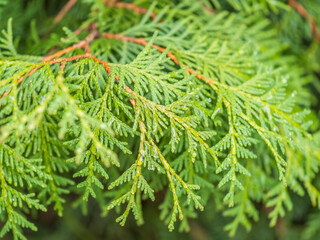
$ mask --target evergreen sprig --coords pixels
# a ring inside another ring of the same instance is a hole
[[[271,209],[269,214],[271,226],[292,207],[291,191],[301,195],[308,194],[313,204],[319,206],[320,192],[313,182],[318,171],[319,161],[318,141],[313,137],[307,104],[302,105],[298,91],[308,80],[296,59],[287,56],[270,22],[262,17],[263,11],[247,15],[264,4],[275,10],[291,8],[281,1],[227,1],[236,10],[245,9],[244,13],[231,14],[222,11],[212,15],[207,1],[181,1],[173,7],[160,7],[167,1],[159,2],[158,6],[147,1],[128,3],[97,0],[88,0],[77,3],[70,1],[53,21],[59,25],[72,7],[84,4],[91,7],[79,29],[72,32],[72,27],[64,26],[62,40],[52,35],[53,44],[45,41],[33,52],[48,52],[48,45],[55,48],[43,57],[20,54],[18,42],[14,38],[11,18],[0,39],[0,178],[1,182],[0,215],[4,225],[0,233],[1,238],[10,230],[15,239],[25,239],[21,228],[37,229],[27,218],[30,209],[45,210],[50,204],[62,216],[67,194],[73,191],[80,197],[78,202],[85,203],[91,197],[96,198],[104,213],[125,205],[122,215],[115,220],[124,226],[131,210],[138,224],[143,224],[143,202],[147,199],[155,200],[158,192],[162,192],[165,198],[160,206],[161,215],[171,232],[178,218],[181,222],[180,229],[189,230],[187,218],[196,216],[196,210],[203,210],[211,196],[226,205],[224,215],[232,217],[232,222],[225,227],[233,236],[240,224],[249,230],[252,220],[257,221],[259,217],[255,202],[261,202]],[[213,1],[217,7],[223,7],[219,1]],[[32,35],[35,40],[37,35],[34,29]],[[70,187],[76,183],[77,188]]]

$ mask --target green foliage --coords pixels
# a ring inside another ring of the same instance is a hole
[[[115,220],[124,226],[131,212],[138,224],[143,224],[143,206],[146,201],[160,201],[160,216],[171,232],[180,222],[180,231],[190,230],[188,219],[196,217],[213,199],[225,216],[230,217],[231,222],[224,227],[233,237],[240,225],[250,231],[253,221],[259,221],[258,203],[269,209],[270,226],[274,226],[279,218],[294,207],[291,195],[308,196],[314,206],[320,207],[320,191],[316,181],[320,162],[318,123],[312,92],[308,90],[308,84],[319,85],[314,73],[320,70],[317,64],[304,69],[303,61],[294,55],[305,50],[293,48],[292,37],[282,44],[287,33],[280,26],[293,11],[284,1],[211,1],[219,9],[213,15],[208,9],[211,5],[210,1],[160,1],[156,4],[149,1],[134,1],[145,10],[143,15],[132,9],[105,4],[102,0],[85,0],[77,3],[59,24],[45,29],[47,19],[42,23],[32,21],[28,38],[20,41],[15,36],[15,18],[9,18],[0,38],[0,97],[0,164],[1,195],[0,200],[0,218],[4,225],[0,233],[1,238],[10,231],[15,239],[25,239],[22,228],[38,229],[29,220],[29,212],[43,211],[52,206],[59,216],[63,215],[65,206],[71,204],[67,194],[73,193],[74,205],[83,207],[85,212],[90,198],[96,199],[104,216],[115,210],[123,213]],[[38,56],[59,49],[67,49],[72,49],[50,59]],[[316,216],[310,223],[308,234],[312,235],[318,221]],[[12,3],[0,1],[0,12]],[[283,20],[278,26],[271,21],[280,16]],[[105,37],[104,33],[117,33],[120,37]],[[308,0],[308,6],[320,8],[316,3]],[[84,28],[79,35],[72,32],[79,27]],[[31,10],[36,1],[26,10],[36,20]],[[87,40],[90,46],[77,47]],[[38,7],[43,7],[44,1],[39,1]],[[94,39],[86,40],[95,32]],[[316,58],[315,50],[309,57]],[[78,10],[79,17],[72,18]],[[315,48],[319,48],[319,43],[314,43]]]

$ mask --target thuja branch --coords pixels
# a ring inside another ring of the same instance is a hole
[[[86,54],[81,54],[66,58],[58,58],[51,60],[42,61],[41,63],[36,64],[36,67],[31,70],[27,75],[27,77],[29,77],[46,64],[52,65],[53,64],[59,63],[70,62],[77,60],[86,58],[90,58],[104,66],[109,73],[110,73],[110,69],[109,64],[93,56],[89,53],[84,53]],[[26,76],[22,76],[16,83],[17,85],[22,82],[25,77]],[[3,94],[1,98],[3,98],[7,96],[10,93],[11,89]],[[53,58],[51,57],[47,58],[49,59]],[[57,54],[60,55],[60,54],[61,53]]]
[[[190,132],[199,143],[208,151],[215,161],[216,168],[219,164],[220,164],[216,154],[208,145],[202,138],[197,131],[190,126],[182,117],[178,116],[167,109],[166,106],[160,105],[153,102],[140,95],[133,91],[128,87],[126,85],[125,90],[126,91],[136,97],[136,99],[139,99],[142,103],[147,104],[153,108],[156,109],[164,114],[170,119],[172,119],[178,123],[185,128],[187,132]],[[204,157],[203,159],[203,163],[206,168],[207,163]]]
[[[240,94],[246,98],[251,99],[257,103],[261,104],[263,108],[268,108],[277,114],[285,119],[298,129],[304,133],[307,137],[311,139],[311,135],[304,130],[301,126],[291,119],[291,117],[281,111],[274,105],[268,103],[264,101],[260,98],[251,94],[245,92],[237,87],[228,85],[204,76],[204,75],[197,73],[197,71],[185,65],[182,66],[186,68],[186,72],[191,74],[195,74],[198,79],[203,81],[212,87],[217,93],[219,87],[228,90],[228,91]],[[103,34],[104,37],[112,39],[117,39],[123,41],[127,41],[142,45],[147,47],[148,43],[144,38],[139,38],[124,36],[122,34],[104,33]],[[167,55],[176,65],[181,65],[176,57],[171,51],[167,51]],[[154,44],[150,47],[156,49],[162,53],[167,49]]]
[[[148,44],[148,42],[143,38],[139,38],[124,36],[121,34],[103,33],[103,36],[107,38],[113,39],[117,39],[123,41],[127,41],[139,44],[143,46],[147,46]],[[210,79],[203,76],[203,75],[196,73],[196,71],[190,68],[187,68],[186,71],[187,72],[191,74],[193,74],[195,73],[197,78],[203,80],[205,80],[208,84],[212,84],[213,82],[214,81]],[[180,64],[176,56],[170,51],[169,52],[168,50],[167,55],[175,64],[180,65]],[[157,45],[154,44],[150,47],[156,49],[160,52],[163,53],[167,50],[166,49]]]
[[[72,19],[64,17],[81,1],[65,0],[65,4],[53,21],[57,25],[73,26],[81,21],[81,27],[72,32],[68,29],[66,42],[72,42],[65,49],[58,48],[61,44],[58,32],[28,51],[36,53],[53,46],[44,57],[18,56],[9,21],[7,32],[0,36],[0,174],[1,191],[0,204],[0,218],[8,221],[0,232],[0,238],[9,231],[20,234],[20,227],[34,227],[21,219],[32,207],[44,209],[34,201],[47,205],[54,203],[59,215],[63,212],[63,195],[68,193],[72,178],[76,178],[80,201],[88,201],[89,195],[97,199],[102,210],[125,207],[117,221],[124,225],[131,211],[139,224],[143,224],[142,201],[155,199],[154,192],[166,195],[160,207],[161,216],[173,231],[175,220],[182,219],[181,228],[188,229],[187,219],[194,216],[213,195],[217,204],[231,206],[224,214],[234,218],[234,222],[225,228],[234,234],[239,224],[250,230],[250,219],[258,220],[258,205],[266,203],[274,207],[270,215],[272,223],[285,212],[284,206],[290,209],[290,192],[308,193],[313,203],[320,202],[319,192],[312,184],[317,174],[319,162],[313,152],[315,148],[308,130],[308,111],[298,111],[308,105],[295,104],[296,97],[290,91],[308,81],[302,76],[294,76],[299,67],[290,67],[287,58],[276,46],[278,41],[273,27],[264,25],[265,19],[260,22],[261,14],[247,18],[237,12],[208,14],[208,6],[202,1],[181,1],[165,6],[169,1],[159,3],[163,10],[147,1],[94,0],[82,2],[86,6],[91,6],[91,10],[78,7],[79,15],[71,25]],[[289,4],[308,20],[315,38],[319,35],[314,20],[296,0],[289,0]],[[19,50],[29,46],[32,39],[19,42]],[[150,36],[157,30],[161,33],[159,38]],[[282,182],[278,183],[277,169]],[[249,5],[256,3],[260,0],[252,0]]]

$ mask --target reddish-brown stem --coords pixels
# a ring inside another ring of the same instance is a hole
[[[27,76],[29,77],[30,76],[38,69],[41,68],[39,67],[41,66],[37,67],[33,69],[29,72]],[[11,89],[3,93],[2,97],[1,98],[1,99],[8,95],[11,91]],[[19,78],[17,82],[17,85],[23,81],[24,77],[25,76],[23,76]]]
[[[59,51],[54,54],[42,58],[42,63],[47,63],[52,64],[62,62],[66,62],[75,60],[81,58],[85,58],[89,57],[98,62],[104,66],[110,75],[110,68],[107,63],[100,60],[92,56],[91,57],[89,44],[97,35],[98,37],[98,33],[96,29],[94,24],[90,27],[92,27],[92,32],[83,40],[73,45],[72,46]],[[82,48],[85,50],[86,54],[77,55],[69,58],[65,58],[55,59],[56,58],[63,56],[63,55],[72,51],[76,49],[79,49]],[[30,71],[27,76],[28,77],[29,77],[37,70],[43,66],[38,66]],[[2,95],[1,99],[8,95],[11,91],[11,89],[7,91]],[[17,85],[22,82],[25,76],[21,76],[17,82]]]
[[[132,89],[127,86],[125,86],[124,89],[125,91],[131,94],[135,93],[132,91],[134,90],[130,90]],[[135,106],[136,108],[136,102],[133,98],[129,98],[130,102],[134,108]]]
[[[187,72],[191,74],[192,74],[196,73],[196,77],[201,80],[206,80],[204,81],[210,85],[214,83],[213,82],[211,79],[205,77],[204,75],[198,74],[197,73],[194,69],[188,68],[187,67],[186,72]]]
[[[11,91],[11,89],[5,92],[4,93],[1,98],[1,99],[7,96]]]
[[[66,58],[59,58],[48,61],[42,61],[45,63],[49,63],[50,65],[52,64],[65,62],[69,62],[80,59],[85,58],[91,58],[91,54],[85,53],[87,54],[81,54]]]
[[[103,36],[110,39],[117,39],[123,41],[127,41],[139,44],[147,47],[148,43],[144,38],[139,38],[124,36],[122,34],[104,33],[103,32]],[[201,80],[205,80],[208,84],[212,84],[213,82],[212,80],[200,74],[197,74],[197,73],[194,69],[188,68],[187,67],[186,72],[193,74],[195,73],[197,78]],[[168,50],[167,55],[175,64],[180,65],[180,64],[176,56],[170,51],[169,52]],[[155,48],[156,49],[160,52],[162,53],[165,52],[166,49],[157,45],[152,45],[151,48]]]
[[[107,62],[105,62],[91,55],[90,51],[89,44],[98,34],[95,24],[91,24],[85,28],[80,28],[75,31],[74,35],[80,34],[82,30],[92,28],[91,34],[84,40],[72,46],[59,51],[49,56],[43,57],[42,63],[48,63],[50,64],[61,63],[60,69],[63,70],[65,67],[65,63],[68,62],[83,58],[90,58],[104,66],[109,75],[111,74],[111,70]],[[106,6],[113,6],[119,8],[125,8],[133,11],[139,14],[145,14],[149,11],[147,9],[139,7],[132,3],[128,3],[118,2],[115,0],[104,0]],[[61,21],[65,15],[75,4],[78,0],[69,0],[65,6],[61,10],[54,20],[55,24]],[[80,49],[80,47],[84,49],[86,53],[66,58],[58,58],[76,49]],[[127,37],[124,37],[127,39],[122,39],[128,41],[135,42],[144,46],[148,44],[143,38],[139,39]],[[177,64],[179,64],[175,56],[170,52],[166,54]],[[166,49],[156,45],[152,45],[152,47],[163,53]],[[43,66],[38,66],[30,71],[27,76],[28,77],[38,70]],[[129,93],[133,92],[127,85],[123,89]],[[154,19],[157,15],[152,11],[149,16]],[[134,99],[130,98],[131,103],[135,108],[136,104]],[[114,35],[108,38],[121,38],[121,35]],[[11,90],[5,92],[1,98],[3,98],[9,94]],[[17,82],[17,84],[21,83],[25,76],[22,76]],[[116,81],[119,82],[119,77],[115,76]],[[105,37],[108,37],[107,33]]]
[[[110,77],[111,72],[111,68],[109,67],[108,63],[101,60],[93,56],[91,56],[92,59],[97,62],[104,66],[107,71]]]
[[[57,52],[54,54],[44,57],[43,56],[43,61],[41,62],[46,62],[59,57],[76,49],[78,49],[84,47],[86,43],[85,41],[82,41],[69,47]]]
[[[80,34],[83,30],[87,30],[91,29],[91,33],[86,37],[86,39],[68,48],[62,50],[52,55],[43,58],[45,58],[46,61],[49,57],[53,56],[54,57],[52,58],[61,56],[64,54],[73,50],[77,48],[84,48],[84,49],[87,53],[90,52],[89,45],[89,44],[93,39],[99,35],[96,27],[94,23],[90,24],[88,26],[79,28],[72,33],[76,36]],[[56,46],[49,50],[48,53],[50,54],[55,51],[58,47]],[[68,37],[65,39],[70,39],[70,37]],[[58,54],[62,53],[62,55],[60,55]]]
[[[124,36],[122,34],[104,33],[103,32],[103,36],[106,38],[113,39],[118,39],[122,41],[126,41],[136,43],[147,47],[148,43],[144,38],[139,38]],[[179,63],[176,57],[172,52],[168,51],[167,54],[167,55],[175,64],[179,65]],[[165,52],[166,49],[161,47],[157,45],[152,45],[151,48],[155,48],[156,49],[160,52],[162,53]]]
[[[113,39],[118,39],[118,40],[131,42],[145,46],[147,46],[148,42],[143,38],[139,38],[124,36],[122,34],[104,33],[103,32],[103,36],[106,38]],[[212,80],[202,75],[197,73],[196,70],[187,67],[186,72],[187,72],[191,74],[197,74],[195,75],[198,79],[203,80],[210,85],[214,83],[213,82]],[[168,51],[167,55],[176,65],[180,65],[180,64],[177,58],[172,52]],[[157,49],[161,53],[165,52],[166,49],[157,45],[152,45],[151,48],[153,48]],[[128,87],[126,85],[125,90],[130,93],[133,91]],[[134,107],[136,102],[132,103],[132,100],[134,99],[130,99],[131,102]],[[116,78],[117,83],[119,80],[119,78]]]
[[[66,63],[64,62],[62,62],[60,66],[60,69],[63,70],[64,70]]]
[[[133,90],[131,90],[127,85],[126,87],[125,85],[124,90],[131,94],[133,94]],[[130,102],[134,108],[136,106],[136,102],[133,98],[129,98],[130,100]],[[118,84],[119,82],[119,77],[117,76],[115,76],[115,79]]]
[[[89,42],[90,42],[98,35],[97,31],[93,27],[93,32],[84,40],[72,46],[62,50],[52,55],[43,58],[43,63],[55,64],[56,63],[62,63],[63,69],[65,66],[65,62],[68,62],[83,58],[90,58],[104,66],[110,77],[111,74],[111,69],[107,62],[101,60],[90,54],[89,46]],[[114,39],[118,39],[122,41],[127,41],[139,44],[144,46],[148,46],[148,42],[143,38],[139,38],[124,36],[120,34],[104,33],[103,36],[107,38]],[[67,53],[72,51],[78,48],[84,48],[87,53],[65,58],[57,58]],[[188,68],[185,71],[191,74],[196,74],[197,79],[204,80],[207,84],[212,84],[213,82],[212,80],[202,75],[197,73],[194,69]],[[176,57],[172,52],[168,51],[167,55],[175,64],[180,65],[180,64]],[[165,52],[166,49],[157,45],[152,45],[151,47],[156,49],[161,53]],[[33,69],[27,76],[31,76],[35,71],[42,67],[40,66]],[[125,86],[123,89],[129,93],[132,93],[132,90],[128,86]],[[131,103],[135,108],[136,104],[134,99],[130,98]],[[19,84],[24,78],[24,76],[18,80],[17,84]],[[2,98],[6,96],[10,91],[3,93]],[[115,76],[116,82],[119,82],[119,77]]]
[[[208,11],[209,13],[214,14],[215,12],[216,11],[205,3],[202,4],[202,5],[204,9]]]
[[[62,69],[64,69],[66,61],[67,62],[69,62],[74,61],[80,59],[86,58],[90,58],[95,61],[104,66],[110,77],[111,71],[111,70],[107,62],[105,62],[93,56],[89,53],[84,53],[86,54],[81,54],[66,58],[59,58],[53,59],[51,58],[41,62],[44,63],[49,63],[51,66],[51,64],[62,63]],[[29,77],[44,65],[40,65],[42,66],[38,66],[31,70],[27,75],[27,77]],[[1,99],[8,95],[11,91],[11,89],[7,91],[2,95]],[[25,76],[23,76],[19,78],[17,82],[17,85],[22,82]]]
[[[84,48],[85,52],[88,53],[90,52],[89,48],[89,44],[98,34],[98,33],[94,28],[93,31],[83,40],[78,43],[75,44],[70,47],[69,47],[57,52],[54,54],[44,57],[42,62],[47,62],[55,58],[57,58],[76,49]]]
[[[27,77],[31,76],[34,72],[40,68],[40,67],[40,66],[33,69],[28,73]],[[21,78],[17,81],[17,85],[23,81],[24,77],[23,75],[22,77],[19,77]]]
[[[42,61],[45,63],[53,64],[58,63],[62,63],[69,62],[84,58],[90,58],[95,61],[104,66],[110,77],[111,72],[111,68],[109,67],[108,62],[105,62],[99,59],[94,56],[93,56],[89,53],[84,53],[86,54],[81,54],[66,58],[59,58],[48,61]],[[33,70],[36,70],[40,68],[41,67],[36,67],[38,68],[34,69],[29,73],[34,73],[34,71]]]
[[[104,0],[106,6],[112,6],[118,8],[123,8],[131,10],[138,14],[145,14],[149,11],[147,9],[140,7],[136,6],[135,4],[131,3],[118,2],[113,0]],[[152,18],[152,19],[156,18],[156,14],[153,12],[150,13],[150,18]]]
[[[319,34],[315,19],[315,18],[311,16],[308,12],[303,6],[304,5],[300,4],[297,0],[288,0],[288,4],[294,9],[303,17],[307,20],[311,29],[313,36],[316,41],[320,42],[320,34]]]
[[[55,25],[56,24],[59,23],[70,9],[76,4],[77,0],[69,0],[60,11],[56,17],[55,17],[53,21]]]

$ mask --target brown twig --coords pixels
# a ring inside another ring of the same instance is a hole
[[[65,64],[65,62],[68,62],[83,58],[90,58],[95,61],[104,66],[110,77],[111,74],[111,69],[107,62],[102,61],[96,57],[91,55],[89,48],[89,44],[94,38],[98,36],[98,33],[95,27],[93,25],[91,34],[88,35],[86,39],[72,46],[57,52],[56,53],[46,57],[44,57],[42,63],[47,63],[51,64],[60,63]],[[103,33],[103,37],[111,39],[118,39],[122,41],[127,41],[139,44],[145,46],[149,43],[143,38],[139,38],[124,36],[120,34],[107,33]],[[204,81],[209,84],[211,84],[214,82],[212,80],[202,75],[197,73],[196,70],[187,67],[186,72],[192,74],[196,74],[195,76],[199,79]],[[86,53],[66,58],[58,58],[65,54],[79,48],[84,48]],[[176,56],[170,51],[168,51],[167,55],[175,64],[180,65],[180,64]],[[151,47],[156,49],[162,53],[166,51],[166,49],[157,45],[152,44]],[[28,77],[32,75],[36,71],[43,66],[38,66],[29,72]],[[123,89],[129,93],[133,92],[127,85]],[[130,98],[131,103],[135,108],[136,104],[134,99]],[[9,94],[11,90],[5,92],[1,98],[3,98]],[[18,80],[17,84],[21,83],[25,77],[23,76]],[[119,82],[119,77],[115,76],[116,82]],[[65,66],[63,64],[63,69]]]
[[[127,41],[139,44],[147,47],[148,43],[144,38],[139,38],[124,36],[122,34],[104,33],[103,32],[103,36],[110,39],[117,39],[123,41]],[[196,70],[189,68],[187,68],[186,71],[187,72],[191,74],[196,74],[196,77],[201,80],[204,80],[206,83],[211,84],[213,83],[213,80],[209,79],[202,75],[197,73]],[[175,64],[180,65],[180,64],[176,56],[170,51],[169,52],[168,50],[167,55]],[[152,45],[151,48],[154,48],[158,50],[158,51],[162,53],[165,52],[166,49],[161,47],[157,45]]]
[[[42,63],[48,63],[50,64],[61,63],[60,69],[63,70],[65,67],[65,63],[68,62],[83,58],[90,58],[95,61],[104,66],[110,77],[111,74],[111,69],[107,63],[91,55],[89,45],[90,42],[99,35],[94,23],[84,28],[79,28],[73,33],[76,35],[80,34],[84,29],[91,29],[91,34],[88,35],[86,39],[79,42],[69,47],[59,51],[49,56],[43,57]],[[107,6],[113,6],[119,8],[125,8],[133,11],[139,14],[146,14],[148,10],[137,6],[131,3],[126,3],[118,2],[115,0],[103,0]],[[103,36],[107,38],[119,39],[120,40],[133,42],[147,47],[148,43],[144,38],[136,38],[132,37],[124,36],[120,34],[104,33]],[[54,23],[58,23],[64,16],[73,6],[78,0],[70,0],[61,10],[54,20]],[[76,49],[80,49],[80,47],[84,49],[86,53],[66,58],[58,58]],[[172,52],[168,51],[167,55],[175,64],[180,65],[176,57]],[[196,74],[196,78],[204,80],[211,85],[212,80],[207,78],[200,74]],[[152,45],[151,47],[156,49],[162,53],[166,51],[166,49],[157,45]],[[30,71],[27,76],[28,77],[38,70],[43,66],[38,66]],[[132,95],[134,93],[132,89],[127,86],[124,86],[124,90]],[[190,68],[186,68],[186,72],[193,74],[197,72]],[[133,98],[129,98],[131,103],[133,107],[136,107],[136,102]],[[3,98],[9,94],[11,90],[5,92],[1,98]],[[22,76],[17,82],[17,84],[21,83],[25,76]],[[154,19],[156,17],[155,13],[151,12],[150,17]],[[119,83],[119,77],[115,76],[116,83]]]
[[[106,38],[113,39],[118,39],[122,41],[126,41],[136,43],[147,47],[148,43],[144,38],[139,38],[124,36],[122,34],[104,33],[103,32],[103,36]],[[174,54],[171,53],[173,52],[168,51],[167,56],[178,65],[180,64]],[[156,49],[160,52],[162,53],[165,52],[166,49],[161,47],[157,45],[152,45],[151,48],[155,48]]]
[[[44,57],[42,62],[46,62],[63,55],[76,49],[79,49],[84,48],[85,52],[88,53],[90,52],[89,48],[89,44],[94,38],[98,36],[98,33],[96,29],[93,29],[91,33],[83,40],[78,43],[75,44],[70,47],[69,47],[57,52],[54,54]]]
[[[64,58],[56,59],[49,61],[42,61],[42,63],[47,63],[52,64],[61,62],[66,61],[70,61],[86,57],[89,57],[87,56],[81,55],[77,55],[70,58]],[[29,77],[44,65],[40,65],[42,66],[38,66],[31,70],[27,75],[27,77]],[[0,99],[2,99],[8,95],[10,93],[12,89],[7,90],[9,91],[4,92]],[[25,77],[25,75],[23,75],[23,76],[19,78],[16,85],[20,84],[23,80]]]
[[[314,17],[310,15],[306,9],[304,8],[302,4],[301,4],[296,0],[288,0],[288,4],[300,14],[300,15],[306,19],[307,19],[308,22],[314,38],[316,41],[320,42],[320,34],[319,34],[315,19]]]
[[[133,90],[131,90],[128,86],[124,86],[124,90],[129,93],[132,94],[134,93]],[[130,101],[133,107],[137,106],[136,105],[136,101],[132,98],[130,98]],[[119,82],[119,77],[117,76],[115,76],[115,79],[118,84]]]
[[[98,36],[98,33],[95,27],[96,26],[92,26],[92,32],[83,40],[73,45],[72,46],[59,51],[51,55],[42,58],[42,63],[47,63],[52,64],[56,63],[63,62],[73,61],[80,58],[87,58],[89,57],[98,62],[104,66],[110,75],[110,69],[107,63],[93,56],[91,56],[90,51],[89,43],[96,37]],[[86,54],[78,55],[68,58],[59,58],[60,57],[76,49],[80,49],[82,48],[85,50]],[[29,77],[42,66],[38,66],[30,71],[27,75],[27,77]],[[7,91],[1,96],[1,99],[8,95],[11,91],[11,89]],[[23,76],[17,81],[17,85],[22,82],[25,76]]]
[[[215,12],[214,8],[209,6],[205,3],[202,3],[203,8],[211,14],[214,14]],[[199,0],[197,1],[201,2],[203,1]]]
[[[135,13],[142,14],[146,14],[148,11],[149,10],[141,7],[136,6],[135,4],[131,3],[118,2],[113,0],[104,0],[106,6],[111,6],[119,8],[123,8],[131,10],[135,12]],[[150,16],[152,19],[156,18],[156,14],[153,12],[152,13],[151,11]]]
[[[93,31],[86,38],[86,39],[72,46],[57,52],[54,54],[44,57],[41,63],[50,63],[48,64],[63,63],[68,62],[83,58],[90,58],[104,66],[110,76],[111,71],[110,66],[109,68],[108,63],[101,60],[91,55],[90,51],[89,44],[98,34],[96,30],[94,28]],[[77,55],[67,58],[58,58],[63,55],[76,49],[80,49],[80,47],[84,49],[86,53],[84,54]],[[39,69],[44,65],[42,65],[36,67],[30,71],[27,75],[27,77],[29,77]],[[17,85],[21,83],[25,77],[25,75],[21,77],[17,80]],[[1,96],[1,99],[8,95],[11,91],[11,89],[7,91]]]
[[[68,62],[83,58],[90,58],[104,66],[110,77],[111,70],[107,62],[105,62],[91,55],[90,51],[89,44],[93,39],[99,35],[97,30],[95,24],[92,24],[86,28],[92,28],[91,32],[86,39],[65,49],[59,51],[51,55],[47,56],[43,58],[42,63],[50,63],[48,64],[62,63],[61,69],[65,69],[65,62]],[[139,44],[145,46],[149,43],[143,38],[139,38],[124,36],[120,34],[107,33],[103,33],[104,38],[118,39],[122,41],[127,41]],[[115,6],[115,7],[131,9],[137,13],[141,13],[143,14],[147,13],[147,9],[141,8],[133,4],[124,3],[108,0],[104,0],[107,6]],[[86,53],[74,56],[67,58],[58,58],[65,54],[80,48],[84,49]],[[196,73],[196,71],[188,67],[185,71],[193,75],[195,72],[198,79],[205,80],[208,84],[212,84],[212,80],[205,77],[204,76]],[[180,65],[180,64],[176,56],[170,51],[168,51],[167,55],[175,64]],[[166,49],[157,45],[152,45],[151,47],[156,49],[162,53],[166,51]],[[30,76],[36,71],[43,66],[39,66],[30,71],[30,73],[26,76]],[[134,93],[127,85],[123,89],[129,93]],[[135,108],[136,104],[134,99],[130,98],[131,103]],[[17,84],[21,83],[25,77],[23,76],[18,80]],[[1,98],[3,98],[8,95],[11,90],[7,91],[9,92],[5,92]],[[78,34],[84,29],[80,28],[74,32]],[[156,17],[154,13],[151,13],[150,17],[154,18]],[[116,82],[119,82],[119,77],[115,76]]]
[[[84,53],[86,54],[81,54],[66,58],[59,58],[48,61],[44,61],[43,63],[49,63],[51,65],[57,63],[64,63],[73,61],[84,58],[90,58],[95,61],[104,66],[110,77],[111,72],[111,68],[109,67],[108,62],[105,62],[99,59],[94,56],[93,56],[89,53]],[[42,66],[38,67],[35,70],[39,69]]]
[[[80,27],[73,32],[74,35],[76,36],[80,34],[83,30],[91,30],[91,34],[88,35],[86,39],[74,45],[70,47],[71,51],[73,50],[72,47],[77,48],[84,48],[87,53],[89,51],[88,46],[89,45],[83,42],[83,41],[87,41],[88,43],[92,41],[93,39],[99,35],[97,29],[94,22],[90,24],[84,27]],[[49,50],[48,53],[49,54],[55,52],[58,47],[59,46],[55,46]],[[93,38],[89,37],[93,35]],[[70,39],[70,37],[65,38],[68,39]],[[85,45],[82,45],[83,44]]]
[[[55,17],[53,21],[55,25],[56,24],[59,23],[70,9],[76,4],[77,0],[69,0],[60,11],[56,17]]]

